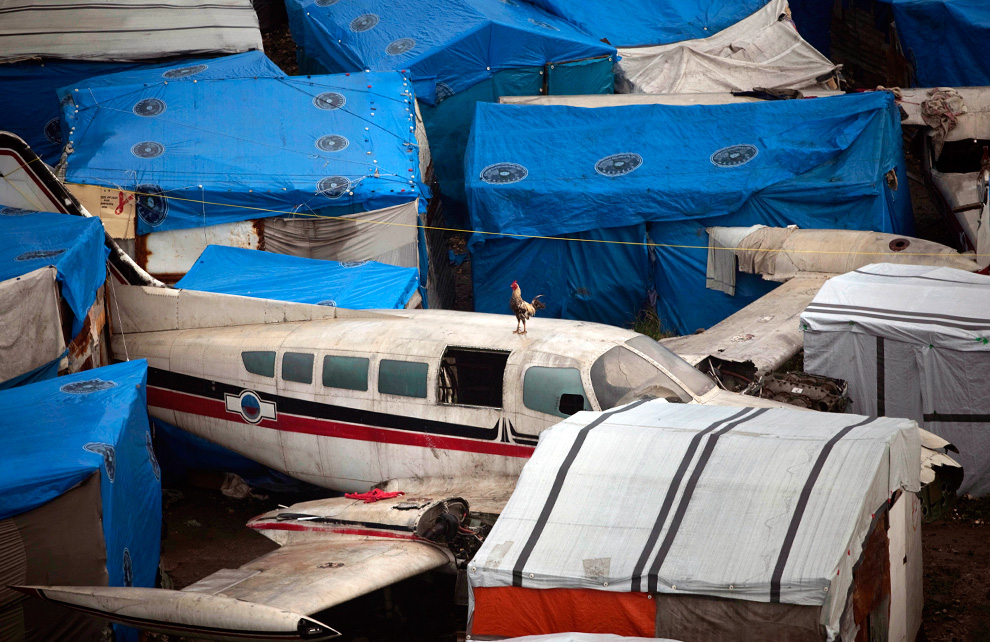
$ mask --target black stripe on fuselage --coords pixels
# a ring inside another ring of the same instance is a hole
[[[428,434],[493,441],[499,438],[498,424],[490,428],[450,423],[415,417],[403,416],[351,408],[325,403],[303,400],[287,396],[260,392],[252,388],[172,372],[155,368],[148,368],[148,385],[212,399],[223,402],[225,394],[238,395],[247,388],[256,393],[262,400],[275,403],[279,413],[283,413],[319,419]]]

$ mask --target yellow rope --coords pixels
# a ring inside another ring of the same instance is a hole
[[[203,200],[138,192],[130,192],[138,196],[149,196],[212,206],[242,209],[285,216],[301,216],[319,219],[338,220],[367,224],[387,225],[464,234],[480,234],[500,237],[592,243],[611,245],[639,246],[678,249],[711,249],[706,245],[662,244],[664,243],[575,238],[473,230],[385,221],[354,219],[344,215],[335,216],[310,213],[276,210],[251,206],[212,202]],[[891,256],[890,252],[863,252],[811,250],[793,250],[774,248],[752,248],[745,251],[758,252],[775,252],[800,254],[886,256]],[[896,256],[950,256],[943,253],[920,253],[898,252]],[[712,249],[733,251],[737,248],[716,247]],[[967,257],[980,257],[984,254],[966,253]],[[118,186],[120,191],[130,191]]]

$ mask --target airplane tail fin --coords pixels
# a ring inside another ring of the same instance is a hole
[[[340,635],[337,631],[309,617],[280,608],[217,595],[161,589],[129,587],[11,586],[20,592],[121,624],[154,632],[205,639],[232,641],[255,640],[296,640],[309,642],[332,639]]]

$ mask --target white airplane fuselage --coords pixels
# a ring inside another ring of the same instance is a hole
[[[373,311],[368,318],[340,318],[115,334],[113,342],[115,356],[149,360],[148,402],[151,415],[301,480],[342,491],[361,491],[389,479],[517,476],[535,448],[540,432],[577,410],[601,410],[614,406],[621,395],[650,382],[659,393],[681,402],[738,405],[777,405],[720,390],[704,375],[648,337],[612,326],[553,319],[536,319],[527,335],[515,335],[512,316],[446,311]]]

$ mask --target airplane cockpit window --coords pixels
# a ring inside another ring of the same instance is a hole
[[[662,398],[673,396],[685,402],[690,402],[692,397],[651,362],[622,346],[614,346],[595,361],[590,370],[592,385],[602,411],[619,405],[621,399],[631,392],[641,390],[650,395]]]
[[[379,366],[378,389],[379,393],[390,394],[419,398],[427,398],[427,379],[429,367],[427,363],[382,359]]]
[[[625,343],[632,348],[641,352],[657,362],[692,392],[697,396],[701,396],[716,386],[715,382],[705,374],[694,367],[683,359],[648,336],[642,335],[629,340]]]
[[[581,379],[580,371],[575,368],[563,368],[534,366],[525,371],[523,387],[523,403],[529,409],[560,417],[567,417],[581,410],[591,410]]]
[[[368,379],[369,359],[362,357],[353,357],[328,355],[324,357],[322,378],[323,386],[358,391],[368,391]]]
[[[502,408],[503,395],[503,379],[509,351],[500,351],[459,348],[447,348],[441,360],[438,375],[438,403]]]
[[[243,364],[246,370],[250,373],[268,377],[274,377],[275,373],[276,352],[272,351],[243,351],[241,354]]]
[[[313,380],[314,355],[310,353],[285,352],[283,356],[282,361],[282,367],[281,371],[283,380],[307,384],[311,384]]]

